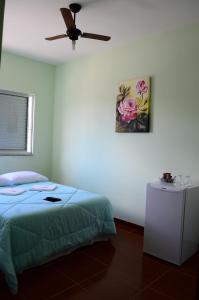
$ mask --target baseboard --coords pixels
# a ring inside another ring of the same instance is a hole
[[[136,229],[144,232],[144,227],[140,225],[132,223],[129,222],[121,219],[115,218],[114,219],[116,223],[125,225],[133,229]]]

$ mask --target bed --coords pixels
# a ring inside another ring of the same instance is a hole
[[[111,204],[106,197],[97,194],[47,181],[36,184],[44,184],[49,187],[54,185],[55,189],[51,191],[49,190],[42,191],[36,190],[32,190],[34,183],[21,184],[16,187],[25,191],[18,195],[0,195],[0,268],[3,272],[7,283],[12,293],[16,294],[18,289],[17,274],[28,268],[41,264],[56,256],[66,251],[69,252],[77,248],[114,235],[116,232],[112,214]],[[53,197],[61,199],[61,201],[55,202],[51,202],[44,200],[47,197]]]

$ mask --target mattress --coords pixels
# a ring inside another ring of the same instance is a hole
[[[0,195],[0,268],[3,272],[7,283],[12,293],[16,294],[18,289],[17,274],[30,267],[40,264],[58,254],[88,244],[94,240],[110,236],[116,233],[113,217],[111,204],[106,197],[93,193],[67,186],[56,184],[56,188],[52,191],[39,191],[31,190],[34,184],[22,184],[16,187],[26,190],[21,194],[16,196]],[[54,202],[49,202],[43,199],[47,197],[53,197],[60,198],[62,201]],[[53,185],[56,183],[50,182],[42,182],[41,185]]]

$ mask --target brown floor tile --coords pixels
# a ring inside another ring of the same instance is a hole
[[[108,264],[110,265],[115,257],[115,255],[117,260],[120,257],[125,256],[128,252],[130,256],[134,255],[137,256],[137,255],[141,257],[142,253],[143,243],[143,235],[122,230],[118,229],[117,230],[117,236],[112,238],[109,242],[104,242],[96,243],[92,246],[86,247],[83,249],[84,253],[90,256],[99,260],[107,265]]]
[[[185,273],[189,274],[193,276],[198,276],[199,274],[199,251],[198,253],[194,255],[189,259],[181,266],[180,267],[176,267],[176,269]]]
[[[146,289],[146,290],[142,292],[135,296],[132,300],[176,300],[174,299],[156,291],[150,289]]]
[[[102,271],[106,268],[106,265],[84,254],[80,251],[80,252],[77,251],[69,255],[63,257],[56,261],[53,265],[55,268],[65,274],[76,282],[79,283],[89,278]]]
[[[141,234],[138,232],[130,232],[122,230],[117,228],[117,236],[113,237],[111,241],[112,244],[116,249],[124,254],[130,250],[133,251],[138,250],[136,251],[142,252],[143,246],[143,234]]]
[[[108,269],[106,272],[103,272],[95,276],[91,279],[83,282],[81,285],[85,289],[89,296],[93,299],[100,300],[100,299],[107,300],[123,300],[121,299],[129,300],[133,299],[137,291],[127,284],[121,277],[116,274],[111,274]]]
[[[196,295],[197,281],[196,277],[191,276],[175,270],[170,270],[169,272],[164,275],[161,279],[158,280],[150,287],[168,296],[172,297],[176,300],[196,300]]]
[[[132,227],[127,224],[120,224],[116,226],[118,234],[108,242],[100,242],[77,250],[71,254],[63,257],[43,266],[26,271],[19,277],[19,296],[13,297],[6,286],[2,273],[0,273],[0,300],[9,300],[13,299],[20,300],[100,300],[170,300],[196,300],[195,296],[197,281],[199,254],[195,255],[184,264],[179,267],[163,261],[149,255],[143,253],[143,231]]]
[[[129,251],[124,255],[116,254],[112,262],[108,267],[109,273],[111,274],[115,274],[127,282],[126,283],[137,290],[142,289],[149,284],[166,272],[171,267],[170,264],[164,262],[147,255],[144,255],[140,252],[139,254],[135,254],[134,251]]]
[[[48,264],[43,266],[37,267],[26,271],[21,275],[19,277],[19,292],[23,295],[29,300],[46,300],[50,297],[75,285],[75,283],[65,275],[60,272],[54,268],[52,264]]]
[[[92,297],[87,294],[85,290],[78,286],[74,286],[76,287],[73,287],[60,294],[57,295],[50,299],[51,300],[94,300],[93,297]]]
[[[121,229],[125,231],[131,232],[135,232],[139,233],[138,232],[142,235],[143,235],[144,229],[142,226],[138,226],[124,221],[118,220],[116,220],[116,223],[117,229]]]
[[[116,250],[114,246],[110,243],[112,242],[98,242],[100,243],[96,243],[91,246],[86,247],[82,249],[83,253],[89,256],[102,262],[103,264],[110,265],[115,255]]]

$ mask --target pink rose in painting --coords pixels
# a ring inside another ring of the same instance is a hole
[[[137,93],[141,95],[143,98],[143,94],[146,93],[147,93],[148,89],[148,87],[145,82],[144,80],[140,80],[139,82],[138,80],[136,87]]]
[[[136,100],[132,99],[123,99],[125,100],[121,101],[118,107],[118,110],[121,116],[120,117],[122,121],[129,123],[131,121],[136,119],[137,117],[137,107]]]

